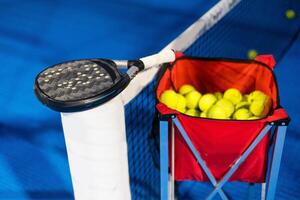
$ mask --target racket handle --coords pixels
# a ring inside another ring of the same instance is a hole
[[[170,49],[165,49],[167,50],[163,50],[156,54],[139,59],[144,63],[145,69],[158,65],[163,63],[172,62],[175,60],[175,53],[174,51]]]

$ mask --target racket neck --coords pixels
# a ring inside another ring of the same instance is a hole
[[[125,73],[129,76],[130,80],[134,78],[138,72],[143,71],[145,67],[144,63],[140,60],[129,60],[127,64],[128,68],[127,72]]]

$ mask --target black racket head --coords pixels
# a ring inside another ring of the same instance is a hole
[[[122,75],[118,70],[116,65],[113,61],[106,59],[87,59],[85,60],[80,60],[70,61],[54,65],[47,68],[45,70],[38,74],[35,80],[34,90],[36,95],[40,101],[51,109],[62,112],[74,112],[89,109],[104,103],[118,94],[126,87],[130,80],[127,75]]]

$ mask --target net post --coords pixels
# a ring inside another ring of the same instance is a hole
[[[170,196],[171,200],[175,200],[175,136],[174,123],[171,123],[171,168],[170,185]]]
[[[272,157],[271,161],[269,177],[268,178],[266,188],[266,200],[273,200],[275,197],[276,189],[278,178],[280,166],[282,155],[284,144],[286,134],[287,126],[286,124],[282,124],[284,125],[277,126],[277,128],[275,138],[275,142]]]

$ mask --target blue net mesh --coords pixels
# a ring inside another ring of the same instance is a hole
[[[239,4],[230,12],[216,25],[202,36],[187,49],[184,53],[191,56],[212,57],[247,58],[249,50],[254,50],[259,54],[273,54],[278,61],[285,53],[299,33],[300,25],[300,16],[293,19],[287,19],[285,15],[286,10],[292,8],[296,13],[300,13],[300,2],[296,0],[279,1],[269,0],[244,0]],[[150,139],[152,126],[155,115],[155,85],[156,81],[153,81],[138,95],[126,106],[126,127],[128,144],[129,164],[132,199],[159,199],[160,186],[159,177],[159,171],[156,167],[152,157],[156,147]],[[207,186],[201,188],[199,184],[186,182],[185,185],[179,184],[176,187],[181,189],[177,191],[178,199],[200,199],[205,197],[211,188]],[[261,197],[257,194],[260,190],[260,186],[242,186],[237,183],[232,183],[225,186],[225,190],[229,190],[229,195],[235,196],[239,199],[258,199]],[[238,187],[242,189],[234,189]]]
[[[248,50],[254,50],[259,54],[273,54],[278,61],[282,56],[292,43],[299,33],[300,18],[299,16],[293,19],[288,19],[285,15],[286,11],[292,8],[296,13],[300,13],[300,4],[298,0],[277,1],[267,0],[263,1],[257,0],[245,0],[240,3],[219,22],[196,41],[185,51],[186,55],[210,57],[248,58]]]
[[[129,169],[130,177],[130,184],[132,196],[132,200],[151,199],[158,199],[160,192],[159,170],[155,165],[153,158],[153,153],[156,148],[151,134],[153,121],[155,116],[155,85],[156,81],[153,81],[137,96],[128,104],[125,107],[126,131],[127,135],[128,149]]]

